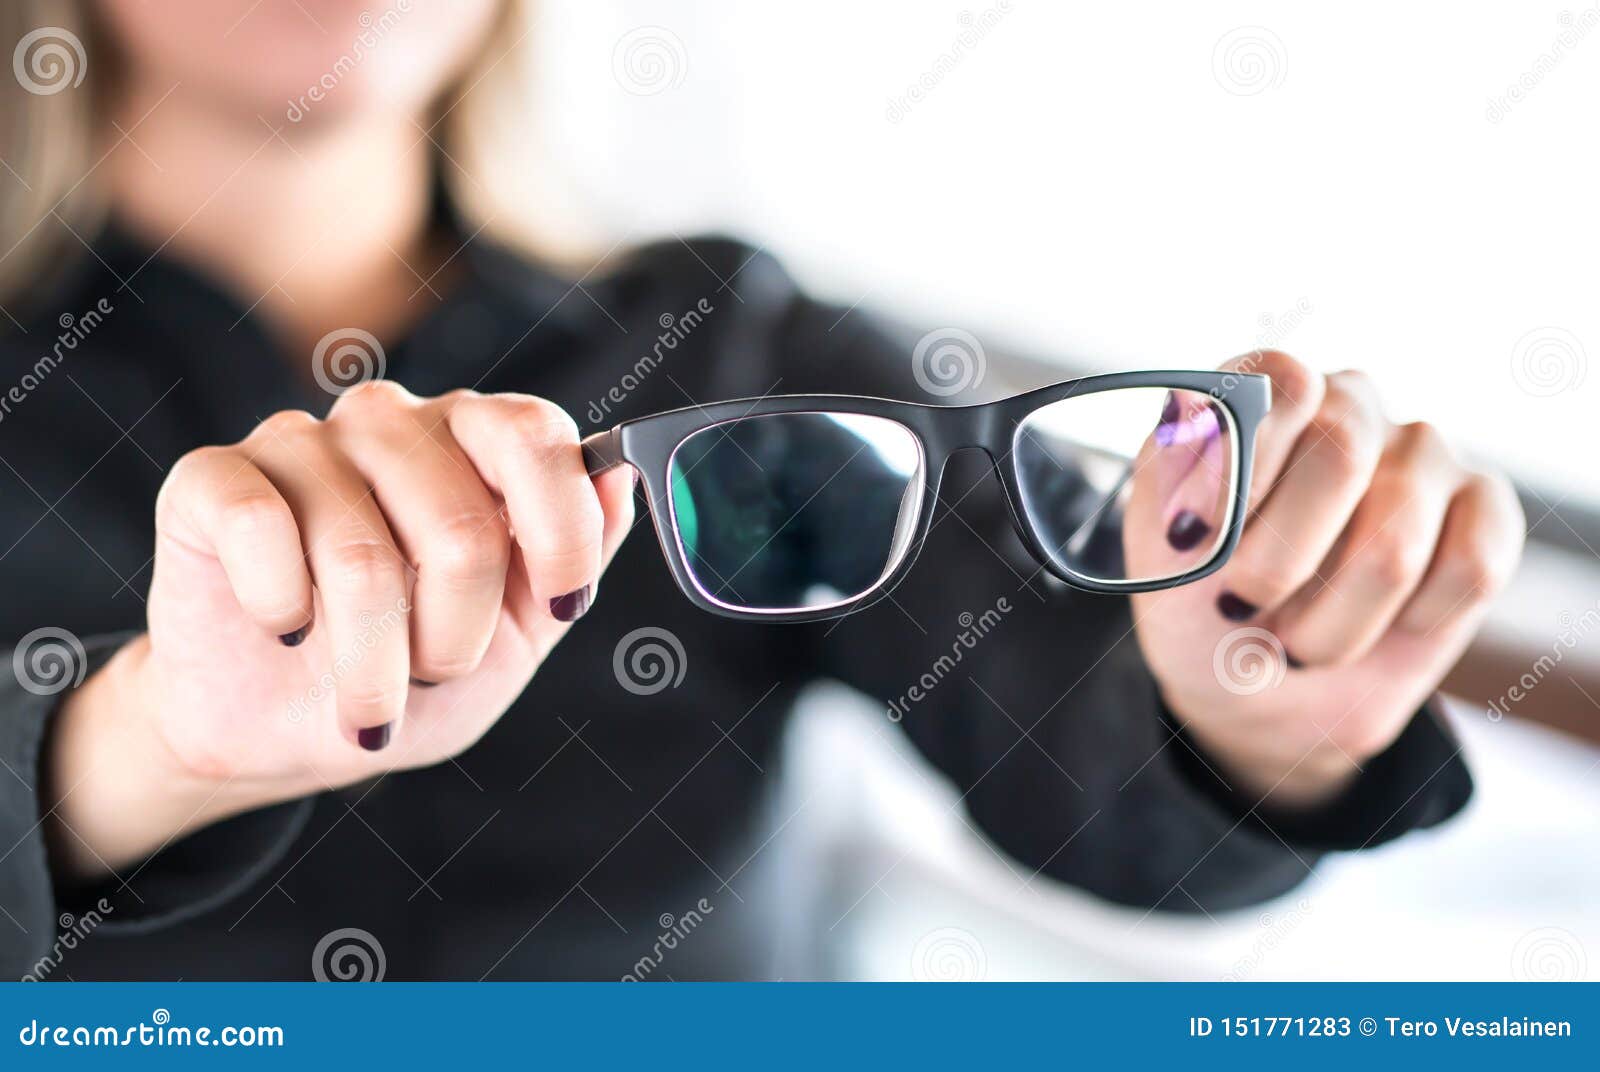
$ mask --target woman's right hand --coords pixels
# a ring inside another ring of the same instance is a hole
[[[363,383],[340,398],[325,421],[297,412],[276,413],[236,445],[197,449],[174,466],[157,500],[155,569],[148,604],[148,630],[68,698],[59,716],[50,758],[59,856],[79,876],[121,868],[184,833],[231,814],[356,782],[384,771],[434,764],[468,748],[503,714],[593,595],[595,583],[633,522],[631,475],[624,466],[593,480],[586,474],[574,422],[554,404],[528,396],[457,392],[435,399],[417,398],[391,382]]]

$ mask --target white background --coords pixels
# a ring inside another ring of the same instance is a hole
[[[724,229],[771,247],[816,290],[927,325],[968,328],[990,346],[1059,357],[1092,368],[1207,367],[1269,339],[1322,368],[1363,367],[1376,375],[1396,418],[1434,420],[1456,439],[1565,497],[1597,498],[1590,443],[1600,399],[1587,351],[1600,351],[1600,198],[1596,194],[1600,11],[1538,2],[1298,5],[1256,3],[1078,4],[1009,0],[1007,12],[988,2],[645,3],[544,0],[537,29],[544,85],[538,103],[558,158],[608,237]],[[957,49],[962,14],[1001,16],[897,122],[889,106]],[[1272,326],[1301,302],[1311,310],[1287,335]],[[1492,117],[1492,103],[1520,82],[1532,87]],[[650,51],[664,66],[627,72]]]

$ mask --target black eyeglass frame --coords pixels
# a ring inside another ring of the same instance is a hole
[[[990,402],[958,406],[941,406],[854,395],[782,395],[691,406],[626,421],[582,440],[585,463],[591,477],[626,463],[639,471],[660,546],[679,588],[699,608],[729,618],[785,623],[825,620],[852,613],[886,596],[910,572],[930,530],[944,470],[952,454],[965,449],[983,449],[1002,484],[1015,529],[1032,556],[1052,575],[1081,590],[1103,593],[1135,593],[1177,587],[1205,577],[1222,567],[1237,547],[1247,510],[1256,431],[1270,409],[1270,380],[1266,375],[1234,372],[1138,371],[1075,378]],[[769,415],[794,413],[853,414],[885,418],[907,429],[919,443],[923,492],[912,538],[873,588],[852,598],[822,607],[772,610],[741,608],[710,598],[690,570],[672,518],[669,469],[675,450],[691,435],[722,424]],[[1223,542],[1211,559],[1184,573],[1151,580],[1110,581],[1084,576],[1057,562],[1041,543],[1026,518],[1016,464],[1010,461],[1019,425],[1033,412],[1067,398],[1135,387],[1193,391],[1211,396],[1235,433],[1236,476]]]

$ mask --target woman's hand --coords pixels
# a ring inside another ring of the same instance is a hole
[[[1133,596],[1138,641],[1169,708],[1222,767],[1226,780],[1281,807],[1315,805],[1344,788],[1365,763],[1392,743],[1466,648],[1493,597],[1517,565],[1525,520],[1506,479],[1461,466],[1429,424],[1394,425],[1384,416],[1371,381],[1357,371],[1320,376],[1281,352],[1263,351],[1224,364],[1224,369],[1268,374],[1272,380],[1272,410],[1258,432],[1249,514],[1237,552],[1217,574],[1185,587]]]
[[[174,466],[156,503],[157,551],[148,607],[148,631],[67,700],[50,760],[63,834],[56,842],[74,872],[89,873],[139,860],[174,836],[243,810],[353,783],[383,771],[434,764],[469,747],[502,715],[590,599],[600,575],[633,521],[631,473],[624,467],[593,480],[586,474],[575,423],[555,405],[534,397],[460,392],[425,400],[380,380],[344,394],[323,422],[299,412],[276,413],[237,445],[197,449]]]

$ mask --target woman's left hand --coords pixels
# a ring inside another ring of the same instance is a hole
[[[1523,543],[1524,517],[1507,479],[1465,467],[1455,459],[1435,429],[1424,423],[1396,425],[1385,418],[1372,382],[1359,371],[1320,375],[1281,352],[1261,351],[1226,363],[1224,369],[1268,374],[1272,381],[1272,409],[1258,431],[1249,515],[1235,555],[1217,573],[1194,584],[1132,597],[1138,641],[1169,708],[1203,749],[1222,765],[1227,781],[1280,807],[1312,806],[1332,797],[1399,735],[1467,647],[1492,598],[1514,570]]]

